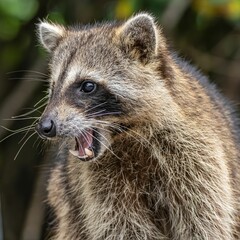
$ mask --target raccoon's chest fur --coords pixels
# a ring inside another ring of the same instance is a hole
[[[56,217],[56,225],[53,229],[52,240],[155,240],[159,239],[178,240],[232,240],[240,239],[240,196],[239,131],[237,121],[229,105],[213,86],[209,84],[208,80],[194,69],[169,51],[166,41],[160,29],[150,15],[144,13],[135,16],[121,24],[115,23],[69,28],[44,22],[39,25],[39,35],[41,43],[52,55],[50,66],[51,71],[50,80],[49,102],[36,128],[41,137],[57,141],[55,164],[51,171],[48,188],[48,202]]]
[[[149,158],[149,150],[140,145],[133,147],[130,146],[131,142],[125,142],[129,147],[129,152],[123,149],[114,151],[121,159],[109,153],[97,162],[87,165],[75,160],[70,156],[61,163],[57,163],[51,174],[48,191],[49,191],[49,202],[54,208],[58,217],[57,220],[57,228],[61,230],[56,233],[56,239],[132,239],[167,239],[168,232],[166,231],[167,225],[167,217],[163,203],[162,195],[159,191],[162,186],[160,173],[158,169],[157,159]],[[162,205],[160,213],[156,205]],[[135,151],[139,153],[135,156],[130,154]],[[147,162],[139,161],[138,158],[144,159]],[[124,151],[123,157],[119,152]],[[133,158],[129,165],[129,158]]]

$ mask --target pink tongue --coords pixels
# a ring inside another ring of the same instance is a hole
[[[85,150],[84,150],[85,148],[89,149],[92,145],[93,139],[93,132],[92,130],[91,130],[84,131],[84,134],[82,134],[77,138],[79,146],[78,150],[79,152],[79,156],[85,156],[86,154],[85,155]]]

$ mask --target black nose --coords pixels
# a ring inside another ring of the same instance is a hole
[[[49,138],[57,136],[56,135],[56,126],[53,120],[49,118],[44,118],[39,121],[39,122],[36,126],[36,130],[40,136],[44,138],[47,137]]]

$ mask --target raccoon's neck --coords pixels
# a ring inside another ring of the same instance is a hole
[[[153,192],[159,182],[159,177],[157,177],[160,172],[157,168],[157,160],[152,157],[151,151],[144,141],[139,141],[135,138],[122,134],[122,136],[117,138],[110,148],[102,158],[94,162],[77,162],[77,160],[72,158],[68,159],[68,170],[73,197],[81,206],[80,206],[86,228],[91,235],[89,239],[105,239],[105,234],[110,234],[109,231],[116,236],[124,236],[128,239],[139,239],[134,235],[128,236],[127,232],[131,233],[135,232],[143,235],[149,232],[148,239],[159,239],[159,229],[156,228],[157,224],[149,220],[143,225],[143,220],[152,218],[149,212],[151,201],[148,193]]]
[[[103,189],[104,194],[106,197],[106,192],[114,192],[116,195],[118,191],[123,192],[127,189],[135,188],[137,187],[143,190],[149,182],[150,171],[152,171],[152,169],[156,169],[156,165],[158,164],[158,160],[152,158],[150,143],[145,137],[136,136],[132,134],[126,133],[117,137],[113,143],[106,152],[100,159],[95,162],[81,163],[81,167],[85,175],[88,171],[90,182],[95,186],[99,186],[99,189]]]

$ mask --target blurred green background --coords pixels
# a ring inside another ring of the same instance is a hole
[[[0,126],[0,139],[5,140],[0,142],[0,239],[14,240],[21,239],[28,240],[43,239],[48,233],[47,222],[51,220],[44,204],[48,171],[51,164],[51,151],[46,151],[47,147],[34,135],[30,137],[33,131],[26,132],[25,126],[31,126],[36,117],[40,116],[42,111],[41,104],[36,104],[44,95],[47,88],[47,78],[48,74],[47,61],[47,55],[39,45],[36,35],[36,24],[41,18],[64,24],[84,23],[116,19],[124,19],[139,11],[147,11],[153,14],[162,26],[171,46],[178,51],[179,55],[188,60],[202,70],[222,91],[230,99],[239,107],[240,97],[240,0],[114,0],[70,0],[66,1],[60,0],[56,1],[32,0],[0,0]],[[31,119],[15,120],[10,117],[23,114],[39,107],[39,109],[29,115]],[[8,132],[6,128],[13,130]]]

